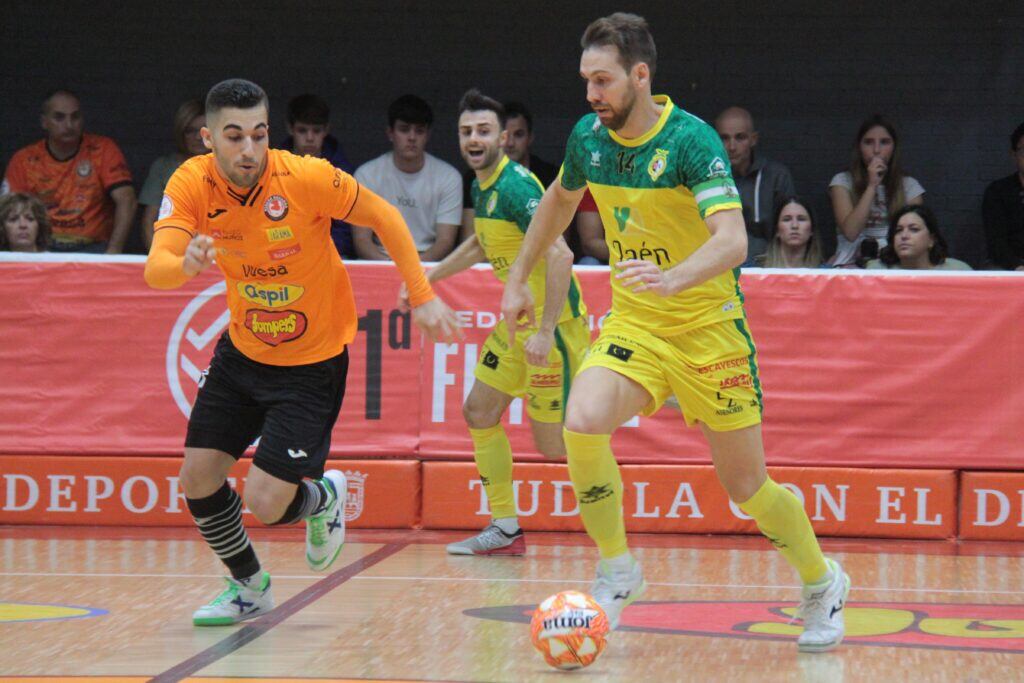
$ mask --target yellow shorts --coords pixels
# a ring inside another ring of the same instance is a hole
[[[657,337],[629,322],[609,316],[581,368],[598,367],[608,368],[641,384],[651,395],[653,400],[643,411],[644,416],[655,413],[671,394],[677,397],[688,426],[701,422],[714,431],[730,431],[760,423],[763,407],[755,347],[744,318],[717,322],[673,337]]]
[[[532,366],[526,362],[524,343],[531,334],[528,330],[517,333],[515,345],[510,348],[508,344],[508,333],[505,321],[501,320],[485,341],[475,371],[475,378],[493,388],[511,396],[526,397],[528,416],[535,421],[552,423],[563,422],[565,404],[568,397],[571,380],[580,367],[590,342],[590,332],[586,318],[581,316],[556,325],[555,344],[548,357],[549,367]]]

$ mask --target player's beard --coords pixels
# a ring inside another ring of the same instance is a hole
[[[627,90],[626,99],[620,111],[613,108],[610,104],[606,105],[612,112],[613,116],[604,126],[610,130],[617,131],[624,127],[636,103],[636,94],[631,90]]]

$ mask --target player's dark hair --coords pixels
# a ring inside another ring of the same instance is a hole
[[[474,88],[467,91],[460,100],[458,110],[459,115],[468,111],[490,111],[494,112],[498,120],[500,128],[504,130],[507,119],[506,109],[500,102],[481,93],[479,89]]]
[[[286,116],[288,125],[293,126],[299,122],[311,125],[327,125],[330,120],[330,108],[326,101],[317,95],[307,93],[292,98],[288,103]]]
[[[581,46],[584,51],[590,47],[613,46],[617,48],[620,62],[628,73],[635,64],[642,62],[648,65],[652,80],[656,69],[657,51],[647,23],[643,17],[629,13],[618,12],[609,16],[600,18],[592,22],[585,31],[581,40]]]
[[[208,93],[205,102],[205,111],[208,116],[216,113],[224,108],[250,109],[262,105],[269,110],[268,98],[264,90],[254,83],[243,79],[227,79],[213,86]]]
[[[899,259],[894,247],[895,241],[895,235],[899,220],[906,214],[915,213],[921,218],[929,232],[934,244],[929,251],[929,260],[932,265],[940,265],[945,262],[948,255],[948,244],[939,229],[937,217],[927,205],[906,205],[894,213],[890,220],[887,236],[887,245],[880,250],[879,259],[888,266],[899,264]]]
[[[418,96],[410,94],[406,94],[399,97],[388,106],[388,122],[389,128],[393,128],[398,120],[411,124],[421,124],[430,127],[433,121],[433,112],[428,103]]]
[[[1011,151],[1016,151],[1020,142],[1021,138],[1024,137],[1024,123],[1021,123],[1013,132],[1010,136]]]
[[[81,100],[75,92],[69,89],[61,87],[51,90],[46,93],[42,102],[42,113],[47,113],[51,99],[57,95],[62,94],[67,95],[81,102]]]
[[[853,183],[854,204],[863,196],[868,184],[868,172],[860,147],[861,141],[872,128],[879,127],[885,129],[893,141],[893,153],[887,165],[887,169],[881,184],[885,188],[887,208],[890,216],[906,204],[906,197],[903,186],[904,173],[902,168],[899,136],[893,123],[880,114],[874,114],[863,121],[859,127],[851,149],[850,166],[850,173]]]
[[[527,132],[532,134],[533,128],[533,120],[532,115],[525,105],[521,102],[517,101],[508,101],[503,104],[506,116],[506,120],[517,117],[522,117],[526,124]]]

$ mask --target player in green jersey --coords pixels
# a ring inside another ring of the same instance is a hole
[[[540,255],[564,229],[588,186],[604,220],[612,264],[612,310],[574,382],[567,407],[564,435],[571,478],[587,532],[598,546],[601,558],[592,592],[615,626],[624,608],[638,598],[646,586],[639,566],[627,547],[622,510],[622,480],[609,444],[612,432],[636,413],[651,414],[671,395],[677,396],[688,425],[698,424],[709,443],[718,478],[730,496],[798,572],[804,585],[801,613],[805,627],[797,642],[801,651],[822,652],[838,646],[844,634],[843,612],[850,581],[837,562],[824,557],[800,500],[767,477],[761,433],[761,393],[755,348],[747,326],[736,268],[746,255],[746,231],[727,156],[713,128],[674,105],[669,98],[650,94],[657,53],[645,21],[635,15],[619,13],[594,21],[583,35],[580,69],[593,113],[586,116],[572,130],[559,179],[547,190],[535,214],[521,250],[508,275],[501,309],[513,334],[518,323],[533,321],[533,299],[526,278]]]
[[[525,278],[531,292],[539,325],[521,331],[511,339],[504,320],[499,323],[483,345],[475,373],[476,379],[462,409],[474,444],[474,456],[492,512],[492,522],[479,534],[446,547],[449,553],[462,555],[523,555],[526,542],[518,523],[513,495],[511,446],[500,419],[516,396],[524,397],[537,450],[550,458],[565,455],[562,433],[563,414],[571,379],[581,364],[591,340],[578,280],[571,272],[573,255],[561,237],[553,241]],[[487,258],[498,280],[504,281],[543,193],[543,186],[529,170],[507,157],[503,150],[506,135],[503,105],[474,89],[464,94],[459,107],[459,137],[461,154],[476,176],[472,186],[475,232],[427,274],[432,283],[458,273]]]

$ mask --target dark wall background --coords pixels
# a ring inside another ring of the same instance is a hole
[[[356,164],[383,152],[386,105],[407,90],[419,94],[435,105],[435,130],[429,151],[459,166],[454,119],[458,95],[475,84],[496,97],[522,99],[534,111],[538,154],[556,162],[572,123],[587,110],[578,70],[578,39],[589,20],[620,9],[642,13],[650,23],[660,52],[655,91],[669,93],[680,106],[710,121],[725,105],[740,104],[754,112],[765,153],[791,166],[800,193],[810,197],[829,230],[833,224],[826,189],[831,176],[845,167],[859,120],[876,111],[891,117],[899,128],[906,170],[922,182],[957,255],[977,265],[984,259],[979,204],[986,182],[1012,172],[1007,136],[1024,118],[1024,1],[962,3],[931,0],[880,2],[563,2],[524,0],[509,3],[386,1],[165,3],[19,2],[6,4],[0,30],[3,95],[0,99],[0,162],[39,136],[38,107],[45,92],[62,84],[80,93],[90,130],[112,136],[120,143],[141,185],[150,161],[171,149],[171,122],[177,104],[225,77],[242,76],[259,82],[270,94],[274,140],[283,137],[283,107],[289,96],[305,91],[319,91],[333,104],[333,127]]]

